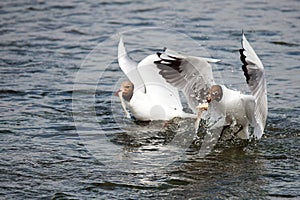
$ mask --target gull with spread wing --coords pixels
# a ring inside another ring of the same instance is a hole
[[[242,38],[242,49],[240,49],[240,58],[243,64],[242,67],[246,80],[249,89],[251,94],[242,94],[241,92],[230,89],[223,85],[215,83],[210,63],[219,61],[217,60],[191,56],[183,55],[171,50],[167,49],[162,53],[157,53],[159,60],[154,62],[160,71],[159,74],[169,83],[175,87],[183,91],[192,110],[196,113],[208,109],[204,118],[210,122],[209,129],[218,131],[219,137],[224,127],[230,127],[235,131],[234,135],[242,139],[248,139],[252,136],[258,139],[260,139],[264,133],[268,109],[267,100],[267,92],[264,68],[262,63],[249,43],[243,33]],[[249,133],[249,126],[254,128],[253,133]]]
[[[166,80],[159,75],[159,71],[155,66],[154,62],[161,60],[156,53],[148,56],[138,63],[132,60],[127,54],[122,37],[121,36],[118,48],[118,64],[129,80],[122,83],[120,89],[116,92],[116,96],[119,96],[121,101],[122,106],[128,118],[131,116],[127,110],[127,107],[133,116],[140,121],[163,120],[169,120],[175,117],[191,117],[195,118],[194,114],[185,113],[180,100],[178,90],[167,82]]]

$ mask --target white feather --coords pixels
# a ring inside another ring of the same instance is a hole
[[[145,121],[150,120],[167,120],[171,119],[175,117],[195,117],[195,115],[190,114],[183,112],[182,108],[183,109],[177,89],[169,84],[159,75],[159,71],[154,63],[156,61],[160,58],[155,54],[150,55],[145,58],[138,64],[131,59],[127,54],[122,38],[121,37],[118,49],[118,59],[120,67],[129,79],[134,85],[135,90],[131,99],[128,103],[128,107],[132,114],[139,120]]]
[[[248,82],[248,85],[252,95],[244,95],[237,91],[231,90],[222,85],[223,96],[220,102],[215,101],[210,103],[207,116],[210,124],[210,131],[215,134],[215,138],[221,134],[222,129],[216,126],[225,126],[229,125],[232,127],[236,126],[242,129],[238,131],[237,136],[243,139],[247,139],[251,136],[247,129],[250,124],[254,127],[253,135],[259,140],[263,134],[266,121],[268,106],[267,108],[266,83],[264,73],[264,68],[262,63],[249,43],[244,35],[242,37],[242,45],[243,49],[241,57],[243,64],[243,69]],[[160,54],[160,61],[156,63],[158,69],[160,69],[160,74],[171,84],[184,92],[189,102],[190,108],[197,112],[196,106],[201,103],[206,99],[209,88],[213,85],[216,84],[213,78],[212,69],[209,63],[212,62],[219,62],[219,60],[215,59],[187,56],[168,49],[166,49],[164,53]]]

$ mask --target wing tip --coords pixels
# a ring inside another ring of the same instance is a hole
[[[242,30],[242,36],[241,43],[243,50],[246,45],[246,43],[249,43],[246,37],[244,32]]]
[[[260,139],[261,139],[264,134],[264,129],[258,125],[257,124],[255,128],[254,126],[254,130],[253,134],[255,138],[259,140]]]
[[[249,84],[250,76],[248,72],[248,71],[247,67],[248,63],[246,60],[246,55],[244,53],[245,51],[243,43],[246,39],[245,34],[244,36],[244,32],[242,32],[242,37],[241,41],[242,47],[243,48],[239,49],[240,57],[240,59],[242,63],[242,69],[244,73],[244,75],[246,79],[247,84]]]

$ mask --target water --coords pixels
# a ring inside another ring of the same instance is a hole
[[[0,136],[1,147],[0,171],[0,189],[1,199],[30,199],[34,198],[59,199],[149,199],[296,199],[300,198],[299,169],[299,140],[300,126],[299,122],[300,108],[299,101],[300,43],[299,32],[300,6],[299,1],[229,1],[214,2],[210,1],[161,2],[149,1],[112,1],[102,2],[91,0],[89,1],[68,1],[64,3],[56,1],[1,1],[0,6],[1,57],[0,62],[1,77],[0,102],[1,117]],[[187,122],[177,121],[169,131],[163,122],[148,124],[136,124],[124,118],[117,99],[113,97],[113,93],[124,76],[118,67],[116,61],[117,34],[124,31],[128,49],[135,61],[166,46],[189,54],[211,56],[223,60],[215,69],[220,81],[232,88],[246,91],[238,53],[242,29],[246,34],[248,39],[265,65],[268,84],[269,112],[265,136],[258,142],[252,143],[245,147],[235,146],[221,147],[205,158],[198,157],[197,148],[192,146],[186,150],[167,148],[167,144],[175,134],[190,133]],[[193,38],[185,40],[179,38]]]

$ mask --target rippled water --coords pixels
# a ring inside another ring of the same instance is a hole
[[[300,199],[299,168],[299,135],[300,131],[299,78],[300,71],[299,56],[300,39],[299,34],[300,4],[298,0],[280,1],[197,1],[175,1],[171,3],[167,1],[89,1],[0,1],[0,8],[0,47],[1,56],[0,63],[1,76],[0,101],[1,118],[0,135],[1,139],[0,180],[0,194],[3,199],[49,198],[58,199],[90,199],[94,198],[145,199],[149,198],[170,199]],[[222,59],[222,63],[215,68],[222,82],[235,89],[246,90],[238,54],[242,29],[246,33],[247,37],[265,65],[268,83],[269,113],[265,137],[246,146],[230,146],[221,147],[205,158],[201,158],[197,153],[199,149],[193,145],[186,150],[168,148],[167,143],[177,134],[189,134],[189,121],[176,121],[167,125],[163,122],[147,124],[136,124],[130,120],[125,119],[118,100],[112,95],[124,76],[116,64],[116,51],[119,33],[124,32],[126,44],[133,58],[137,60],[166,46],[194,55],[204,55]]]

